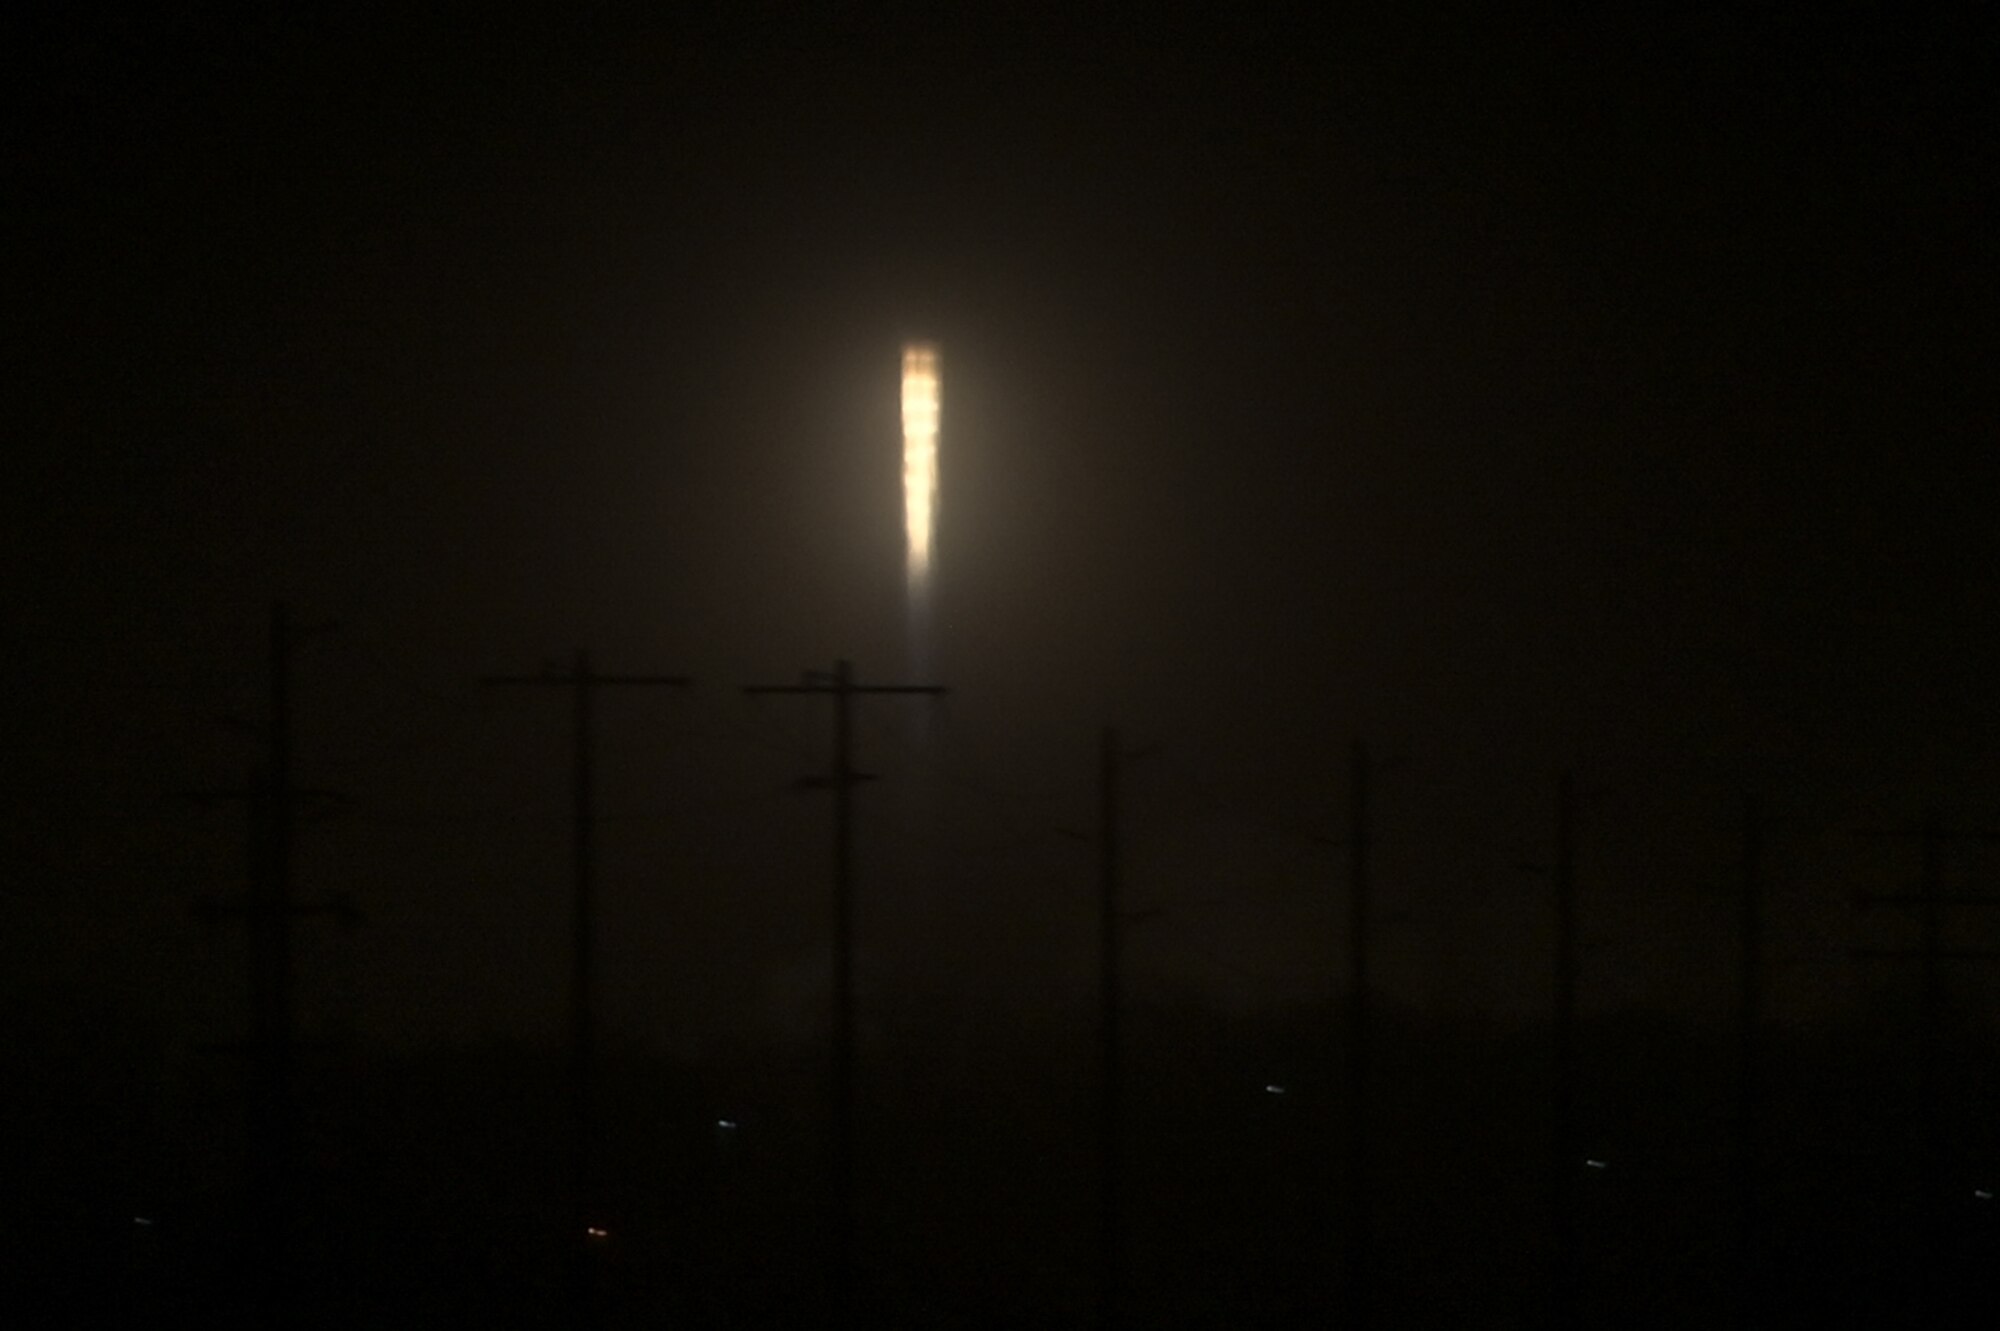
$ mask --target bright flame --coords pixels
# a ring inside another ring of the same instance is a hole
[[[905,345],[902,366],[902,410],[907,551],[906,572],[911,590],[920,590],[926,584],[930,567],[938,489],[938,441],[940,418],[940,379],[936,347],[925,342]]]

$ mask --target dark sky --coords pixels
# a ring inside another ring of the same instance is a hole
[[[1339,937],[1333,900],[1346,744],[1359,733],[1382,755],[1386,981],[1408,1002],[1521,1010],[1540,1001],[1545,904],[1517,863],[1545,855],[1555,771],[1578,770],[1601,1002],[1723,1003],[1731,818],[1749,788],[1792,819],[1780,871],[1799,1004],[1846,983],[1827,963],[1852,886],[1906,883],[1914,852],[1857,847],[1855,827],[1909,821],[1929,795],[1971,825],[1996,806],[1994,350],[1985,115],[1992,35],[1967,21],[1828,13],[1564,19],[1425,5],[1423,17],[1094,23],[977,19],[922,5],[578,17],[299,7],[247,23],[87,5],[13,23],[5,155],[8,702],[9,965],[41,1004],[92,1002],[207,1036],[236,1011],[227,940],[188,921],[192,898],[239,885],[237,814],[176,803],[172,792],[241,782],[260,714],[263,619],[274,596],[321,623],[299,654],[301,778],[344,793],[307,834],[305,886],[354,894],[372,922],[314,945],[318,1011],[421,1037],[554,1029],[560,991],[566,739],[558,696],[481,693],[475,679],[590,649],[604,668],[692,673],[694,693],[606,699],[606,868],[617,1017],[647,1040],[807,1019],[823,898],[824,805],[784,785],[824,757],[825,717],[809,703],[737,694],[848,655],[874,680],[903,669],[897,368],[904,338],[938,340],[946,363],[936,671],[955,696],[927,730],[890,704],[867,720],[875,968],[885,1009],[913,994],[1070,993],[1088,964],[1089,851],[1057,830],[1088,827],[1095,728],[1111,720],[1158,753],[1132,770],[1134,896],[1166,905],[1140,966],[1159,983],[1256,1003],[1317,995]]]

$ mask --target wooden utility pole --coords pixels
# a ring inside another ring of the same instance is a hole
[[[1365,745],[1356,740],[1351,753],[1349,832],[1349,971],[1346,1056],[1348,1113],[1346,1326],[1359,1331],[1370,1323],[1372,1202],[1369,1152],[1371,1148],[1369,978],[1370,881],[1369,760]]]
[[[351,921],[355,911],[343,897],[300,902],[294,886],[295,823],[299,804],[325,795],[296,785],[293,768],[292,657],[299,635],[286,604],[278,601],[271,608],[267,658],[268,682],[263,759],[243,789],[193,793],[196,800],[242,800],[249,813],[249,887],[240,897],[205,899],[196,908],[205,919],[238,918],[244,922],[247,938],[249,1025],[247,1040],[233,1048],[242,1053],[247,1071],[244,1248],[246,1281],[255,1315],[263,1325],[279,1325],[290,1316],[293,1281],[293,1236],[298,1178],[297,1044],[292,922],[304,916],[333,913]]]
[[[1926,1323],[1939,1292],[1935,1289],[1942,1234],[1943,1185],[1941,1147],[1941,1029],[1945,1002],[1944,961],[2000,962],[2000,949],[1947,948],[1943,942],[1944,911],[1948,907],[2000,907],[2000,895],[1945,895],[1943,857],[1945,843],[1958,840],[2000,841],[1996,832],[1955,832],[1946,829],[1940,810],[1928,805],[1918,826],[1874,834],[1920,841],[1920,879],[1917,894],[1863,894],[1860,904],[1915,910],[1920,927],[1917,949],[1861,948],[1850,954],[1859,959],[1917,961],[1920,973],[1916,1113],[1921,1275],[1918,1292],[1918,1320]]]
[[[830,674],[809,671],[797,685],[745,685],[746,695],[813,694],[830,696],[835,704],[831,768],[825,777],[806,779],[805,785],[830,787],[833,794],[832,1028],[831,1033],[829,1176],[830,1180],[829,1253],[835,1321],[851,1315],[853,1308],[855,1010],[853,929],[855,888],[853,874],[852,787],[871,776],[853,769],[851,702],[856,695],[895,694],[941,696],[947,691],[942,686],[921,684],[863,685],[855,682],[850,662],[840,659]]]
[[[1578,953],[1574,867],[1574,792],[1572,775],[1565,771],[1559,778],[1553,893],[1555,913],[1554,978],[1552,1025],[1552,1120],[1550,1172],[1553,1240],[1552,1325],[1557,1331],[1569,1331],[1577,1325],[1577,1286],[1575,1180],[1578,1164],[1576,1109],[1577,1073],[1576,1024]]]
[[[269,641],[269,688],[266,767],[252,793],[253,867],[245,910],[251,978],[250,1066],[252,1070],[249,1120],[251,1252],[260,1269],[252,1273],[262,1316],[285,1317],[291,1300],[292,1250],[299,1145],[295,1091],[295,1017],[291,922],[293,917],[293,844],[296,795],[292,769],[291,659],[294,638],[288,607],[279,602],[272,607]]]
[[[573,741],[572,836],[573,883],[568,1055],[570,1229],[566,1246],[573,1254],[574,1306],[580,1326],[594,1323],[594,1295],[588,1275],[587,1252],[591,1241],[606,1237],[596,1210],[594,1072],[595,1002],[593,706],[595,691],[602,687],[687,687],[688,678],[676,675],[601,674],[593,671],[586,651],[578,649],[571,672],[564,674],[546,668],[540,675],[484,676],[481,685],[559,687],[571,689]]]
[[[1748,1329],[1762,1324],[1761,1267],[1758,1260],[1759,1172],[1761,1157],[1762,1032],[1764,991],[1762,858],[1764,829],[1761,803],[1753,797],[1745,800],[1739,894],[1739,986],[1737,1019],[1738,1061],[1734,1175],[1737,1228],[1736,1277],[1740,1324]]]
[[[271,1228],[266,1240],[275,1249],[274,1268],[281,1271],[287,1262],[296,1171],[295,1024],[291,928],[295,800],[292,766],[291,663],[293,637],[288,608],[282,603],[273,606],[269,645],[268,764],[260,800],[262,867],[252,878],[249,922],[252,977],[252,1047],[262,1089],[261,1125],[252,1119],[253,1150],[263,1161],[262,1221]]]
[[[1100,1037],[1098,1299],[1098,1326],[1107,1330],[1118,1325],[1122,1293],[1122,1168],[1120,1132],[1122,1113],[1120,884],[1118,790],[1121,759],[1119,735],[1115,727],[1105,727],[1099,741],[1099,1031]]]

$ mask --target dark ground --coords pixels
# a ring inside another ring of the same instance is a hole
[[[533,1048],[446,1048],[390,1062],[314,1055],[303,1083],[305,1162],[296,1198],[297,1323],[306,1326],[562,1326],[558,1065]],[[867,1053],[861,1147],[858,1298],[871,1326],[1084,1325],[1093,1307],[1094,1109],[1085,1029],[921,1028],[878,1036]],[[1145,1005],[1129,1014],[1128,1325],[1166,1327],[1327,1325],[1343,1308],[1344,1142],[1335,1041],[1324,1014],[1223,1018],[1194,1005]],[[1754,1289],[1768,1326],[1974,1325],[1996,1292],[2000,1210],[1985,1197],[2000,1176],[1986,1127],[2000,1103],[1990,1044],[1969,1035],[1950,1039],[1935,1252],[1922,1252],[1911,1043],[1889,1024],[1796,1032],[1771,1043]],[[696,1066],[613,1055],[604,1072],[607,1239],[591,1249],[607,1327],[809,1325],[824,1319],[817,1067],[809,1049],[711,1058]],[[199,1054],[156,1080],[133,1066],[129,1084],[72,1081],[44,1049],[29,1093],[52,1110],[15,1201],[15,1325],[118,1318],[130,1324],[225,1325],[239,1304],[237,1088],[227,1062]],[[1443,1027],[1392,1009],[1379,1020],[1373,1288],[1383,1326],[1545,1326],[1549,1275],[1547,1041],[1541,1031]],[[1582,1326],[1728,1325],[1740,1306],[1732,1177],[1732,1036],[1638,1018],[1588,1024],[1576,1192]],[[1927,1288],[1936,1322],[1918,1314]]]

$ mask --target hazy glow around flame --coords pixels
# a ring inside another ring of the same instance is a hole
[[[927,581],[931,562],[938,488],[938,440],[940,421],[940,377],[936,347],[927,343],[914,343],[904,346],[902,368],[902,411],[907,551],[906,572],[911,589],[921,589]]]

